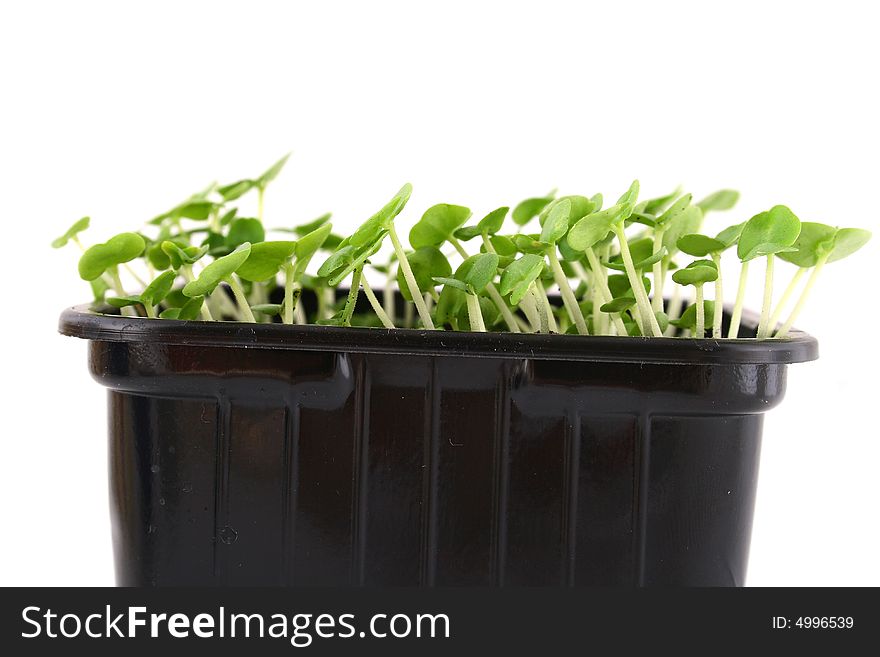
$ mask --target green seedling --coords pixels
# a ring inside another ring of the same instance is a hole
[[[714,311],[712,323],[712,334],[715,339],[720,338],[722,333],[723,305],[723,286],[721,264],[721,257],[723,252],[737,243],[745,223],[741,223],[727,228],[722,231],[714,238],[698,234],[690,234],[682,236],[677,242],[677,249],[684,253],[700,258],[710,257],[715,267],[717,274],[714,284]]]
[[[780,301],[774,316],[777,319],[801,276],[812,268],[812,272],[799,298],[787,320],[775,333],[775,337],[782,338],[786,337],[803,308],[820,272],[826,264],[845,258],[862,248],[870,239],[871,235],[870,231],[857,228],[838,228],[811,222],[804,222],[801,226],[801,231],[791,250],[779,254],[780,258],[798,266],[798,270]],[[775,319],[769,323],[768,330],[772,330],[775,323]]]
[[[787,206],[777,205],[767,211],[754,216],[744,225],[737,244],[737,254],[741,262],[740,282],[731,321],[728,338],[738,337],[747,281],[749,262],[761,256],[766,257],[766,269],[763,302],[757,334],[758,338],[767,338],[772,300],[773,273],[776,254],[792,250],[801,229],[801,222]]]
[[[723,189],[696,202],[680,190],[641,202],[637,180],[611,206],[603,208],[603,195],[549,195],[527,199],[512,209],[500,206],[469,226],[470,210],[463,205],[439,204],[429,207],[408,233],[408,244],[400,239],[395,223],[413,193],[409,184],[347,236],[332,233],[329,213],[296,226],[267,231],[263,222],[263,195],[288,160],[284,157],[259,176],[221,185],[211,184],[150,222],[141,233],[123,233],[87,249],[79,241],[90,220],[84,217],[51,244],[58,249],[73,241],[84,249],[78,265],[81,277],[90,282],[96,310],[106,303],[119,307],[123,314],[183,320],[254,320],[367,327],[416,327],[473,330],[657,337],[679,328],[698,338],[710,333],[720,338],[723,301],[721,266],[724,254],[736,247],[742,268],[729,337],[738,335],[748,266],[754,259],[767,258],[759,339],[786,338],[823,267],[859,249],[871,236],[867,231],[801,222],[783,205],[724,229],[714,237],[700,234],[705,213],[732,209],[739,193]],[[796,266],[792,280],[774,306],[773,272],[776,259]],[[259,206],[256,218],[239,212],[237,201],[256,189]],[[309,317],[299,299],[305,289],[315,294],[317,310]],[[139,285],[140,293],[126,293],[119,274],[127,272]],[[683,292],[692,286],[697,299],[682,315]],[[381,303],[369,282],[377,274],[385,280]],[[680,270],[675,260],[682,252],[699,260]],[[702,298],[706,283],[714,283],[714,305]],[[314,274],[307,271],[319,250],[326,254]],[[362,289],[370,308],[356,310]],[[476,254],[467,253],[468,243],[477,244]],[[536,218],[534,231],[521,229]],[[391,252],[382,249],[390,239]]]
[[[536,197],[525,199],[515,206],[512,215],[512,219],[518,226],[522,226],[528,223],[534,218],[539,215],[546,206],[555,199],[556,190],[554,190],[542,197]]]
[[[183,293],[189,297],[205,296],[213,292],[221,282],[226,282],[230,287],[236,300],[239,311],[246,321],[251,322],[256,321],[251,311],[247,298],[235,273],[247,260],[251,251],[250,243],[244,243],[231,253],[215,260],[203,269],[197,278],[187,283],[183,289]]]
[[[84,249],[79,239],[78,234],[89,228],[90,222],[90,217],[83,217],[77,221],[62,235],[52,241],[51,246],[56,249],[66,246],[68,242],[73,241],[82,251]]]
[[[715,315],[715,302],[710,300],[706,300],[701,304],[690,304],[677,320],[669,320],[669,324],[680,329],[691,331],[693,337],[701,337],[698,332],[699,330],[699,316],[706,317]]]
[[[187,300],[182,306],[168,308],[160,313],[159,319],[172,319],[190,321],[198,318],[203,309],[204,297],[198,296]]]
[[[738,201],[740,195],[738,191],[729,189],[721,189],[707,196],[697,203],[704,214],[713,211],[724,211],[732,209]]]
[[[147,286],[140,295],[107,298],[107,302],[112,306],[119,308],[135,305],[142,305],[148,318],[157,318],[156,307],[164,300],[171,290],[177,274],[173,271],[165,271],[150,283]]]
[[[467,306],[470,326],[472,331],[485,332],[486,328],[478,296],[495,277],[497,273],[498,261],[498,254],[484,253],[469,257],[459,268],[454,278],[444,277],[434,277],[435,281],[464,293]]]
[[[695,287],[696,297],[696,318],[695,331],[696,337],[701,338],[705,337],[705,324],[703,287],[705,283],[716,281],[719,275],[717,266],[713,260],[698,260],[691,263],[686,267],[673,273],[672,280],[681,285],[689,285]],[[717,333],[714,337],[718,337]]]
[[[292,153],[288,153],[276,162],[260,176],[255,180],[253,186],[258,190],[258,219],[262,222],[264,214],[264,201],[265,191],[269,183],[277,177],[287,162]]]

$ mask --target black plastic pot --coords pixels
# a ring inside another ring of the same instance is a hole
[[[817,341],[798,331],[779,341],[661,339],[465,333],[264,324],[177,322],[99,315],[79,306],[61,314],[60,332],[88,340],[91,375],[109,390],[111,507],[117,581],[121,585],[743,585],[746,571],[764,412],[783,399],[787,364],[817,358]]]

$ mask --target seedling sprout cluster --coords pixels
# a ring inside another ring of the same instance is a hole
[[[555,192],[496,209],[475,222],[468,207],[444,203],[430,206],[409,230],[407,245],[401,237],[398,223],[413,190],[408,183],[386,204],[345,238],[333,232],[329,213],[302,225],[267,228],[263,218],[264,194],[287,162],[287,155],[258,177],[206,188],[134,232],[124,232],[85,249],[79,236],[90,224],[84,217],[52,243],[57,249],[73,242],[82,249],[78,275],[91,284],[96,311],[112,306],[124,314],[158,319],[259,322],[468,331],[493,331],[658,337],[674,335],[716,339],[741,337],[740,326],[749,272],[759,268],[765,280],[757,339],[786,338],[824,267],[857,251],[870,239],[869,231],[801,221],[788,207],[779,204],[742,222],[706,235],[706,215],[734,208],[740,194],[724,189],[697,201],[679,189],[665,196],[640,201],[637,180],[612,204],[605,204],[602,194],[558,196]],[[728,287],[722,279],[722,256],[740,260],[740,274],[726,331],[721,322]],[[773,297],[778,259],[796,267],[779,300]],[[257,217],[240,216],[236,201],[251,192],[257,195]],[[312,310],[299,301],[305,289],[317,299]],[[360,293],[368,300],[371,313],[356,312]],[[385,280],[380,295],[369,284],[379,275]],[[126,291],[123,275],[141,291],[135,294]]]

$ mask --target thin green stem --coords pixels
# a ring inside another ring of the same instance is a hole
[[[500,294],[492,283],[489,283],[486,289],[489,296],[500,312],[509,330],[516,333],[520,332],[515,318]],[[462,258],[466,260],[469,256],[457,238],[450,236],[448,240]],[[484,244],[487,244],[487,252],[494,253],[494,249],[490,251],[491,245],[486,236]]]
[[[537,285],[533,282],[529,289],[529,293],[532,297],[536,308],[539,320],[539,331],[542,333],[550,333],[550,327],[548,314],[549,310],[543,303],[539,294],[537,291]]]
[[[535,286],[535,288],[540,298],[549,327],[549,331],[556,333],[558,332],[558,328],[552,306],[549,301],[546,291],[542,284],[539,280]]]
[[[479,302],[479,298],[476,294],[466,293],[468,314],[471,331],[480,332],[485,332],[486,330]]]
[[[351,283],[346,303],[343,310],[343,314],[342,318],[344,326],[351,326],[351,321],[355,308],[361,286],[362,272],[362,268],[358,267],[353,271]]]
[[[556,253],[555,246],[551,246],[547,251],[554,279],[560,291],[564,304],[569,316],[575,324],[580,335],[589,335],[589,331],[577,300],[563,269]]]
[[[385,287],[383,291],[383,309],[390,318],[394,318],[396,314],[394,291],[394,284],[396,279],[392,265],[389,262],[388,271],[386,275]]]
[[[395,327],[391,319],[385,311],[369,284],[365,276],[361,276],[361,285],[370,304],[385,328],[393,329]]]
[[[294,268],[293,263],[289,262],[284,266],[285,282],[283,312],[283,323],[288,324],[293,324],[294,316]]]
[[[696,327],[695,331],[697,339],[701,339],[705,337],[705,316],[704,297],[703,284],[698,284],[695,286],[696,302]]]
[[[653,290],[652,309],[655,313],[664,311],[663,302],[663,295],[665,279],[665,268],[662,258],[653,264]],[[653,254],[657,254],[662,249],[663,243],[663,236],[665,232],[665,227],[660,226],[655,228],[653,247]]]
[[[592,272],[592,280],[594,284],[598,289],[601,296],[601,304],[608,303],[613,299],[605,275],[605,270],[600,261],[593,248],[587,248],[585,252]],[[618,313],[608,313],[609,316],[618,334],[623,336],[627,335],[626,327]]]
[[[613,228],[619,242],[621,254],[629,281],[635,296],[639,311],[642,315],[645,328],[649,329],[653,337],[660,337],[662,333],[649,301],[640,275],[636,272],[625,233],[625,229],[622,223]]]
[[[728,333],[728,339],[733,339],[738,337],[747,284],[749,261],[745,261],[742,263],[737,294]]]
[[[123,266],[130,275],[135,279],[137,283],[143,287],[147,287],[148,283],[137,274],[128,264],[129,263],[124,263]]]
[[[146,314],[148,318],[156,318],[156,314],[154,305],[148,302],[144,301],[143,304]]]
[[[200,309],[200,313],[203,321],[215,321],[209,307],[210,295],[206,295],[203,301]],[[195,280],[191,265],[181,265],[180,271],[186,281],[189,282]]]
[[[262,223],[264,214],[264,204],[265,186],[258,186],[258,208],[257,217]]]
[[[721,262],[721,253],[713,253],[711,257],[716,266],[718,276],[715,282],[714,287],[713,319],[712,332],[712,338],[717,339],[722,338],[723,301],[723,292]]]
[[[682,293],[683,289],[682,286],[675,285],[670,296],[670,301],[667,307],[667,315],[670,321],[675,320],[680,318],[684,303]],[[669,336],[675,335],[676,329],[675,325],[670,324],[667,329],[664,335]]]
[[[425,304],[423,297],[409,263],[392,221],[389,224],[389,234],[394,249],[399,261],[399,265],[402,270],[414,304],[424,327],[430,330],[435,328],[431,317]]]
[[[769,335],[769,320],[771,311],[774,273],[774,261],[775,259],[773,254],[766,255],[766,266],[764,292],[762,306],[759,323],[756,336],[759,339],[766,339]]]
[[[537,307],[536,298],[532,293],[531,287],[529,290],[520,302],[519,306],[522,310],[531,325],[531,332],[537,332],[541,330],[541,317]]]
[[[126,296],[126,295],[119,273],[118,266],[114,266],[109,269],[111,279],[113,283],[113,287],[115,292],[117,296],[122,297]]]
[[[772,331],[777,325],[784,309],[787,305],[791,297],[800,281],[809,268],[805,267],[799,267],[784,291],[782,296],[776,306],[768,322],[768,330]]]
[[[497,253],[489,238],[489,235],[487,231],[484,231],[481,235],[483,243],[487,253]]]
[[[240,282],[235,274],[231,274],[225,279],[233,293],[240,313],[243,319],[248,322],[256,323],[256,319],[254,316],[248,303],[247,297]]]
[[[801,312],[814,285],[817,279],[819,274],[827,261],[828,255],[824,255],[816,264],[798,300],[789,317],[776,333],[774,337],[779,338],[785,338]]]

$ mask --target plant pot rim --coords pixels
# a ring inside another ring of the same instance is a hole
[[[598,362],[664,364],[786,364],[818,359],[818,341],[809,334],[794,329],[785,339],[758,340],[747,338],[717,340],[669,337],[658,338],[491,332],[485,333],[415,329],[396,329],[260,323],[165,320],[104,314],[93,311],[89,303],[65,309],[59,319],[59,332],[63,335],[104,342],[140,342],[168,345],[188,345],[214,347],[357,353],[387,353],[424,356],[462,356]],[[750,314],[744,314],[744,327],[753,328],[756,323]]]

